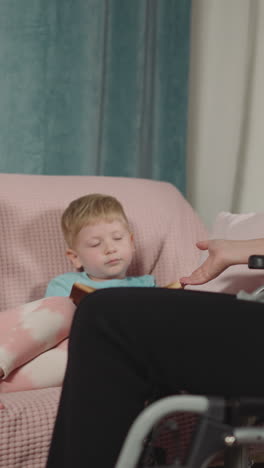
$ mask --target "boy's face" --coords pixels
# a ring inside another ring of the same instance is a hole
[[[76,269],[83,268],[92,280],[99,281],[110,279],[120,279],[125,277],[128,268],[131,262],[134,250],[133,237],[123,222],[119,220],[115,220],[111,222],[103,221],[83,227],[78,234],[75,241],[74,249],[67,249],[66,253],[69,258]]]

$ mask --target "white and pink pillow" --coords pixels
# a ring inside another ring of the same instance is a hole
[[[4,372],[4,379],[0,380],[0,392],[6,392],[56,386],[62,385],[67,358],[67,349],[68,337],[75,310],[75,306],[68,297],[52,297],[42,299],[11,309],[1,312],[0,317],[0,366]]]
[[[236,240],[242,240],[260,238],[264,238],[264,213],[257,213],[235,214],[228,212],[220,212],[217,216],[209,237],[212,239],[218,238]],[[220,276],[205,284],[194,286],[187,286],[186,289],[191,290],[196,290],[216,292],[221,292],[235,294],[240,290],[251,292],[262,285],[264,285],[264,270],[259,270],[249,269],[247,265],[234,265],[225,270]],[[207,250],[201,253],[199,264],[201,264],[208,256]],[[259,254],[264,254],[264,252],[259,252]]]

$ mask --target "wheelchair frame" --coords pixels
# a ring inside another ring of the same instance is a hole
[[[249,417],[257,415],[264,416],[264,399],[256,398],[246,398],[227,401],[223,398],[208,398],[203,396],[182,395],[163,398],[147,407],[136,419],[130,429],[117,461],[116,468],[137,468],[144,445],[144,441],[154,426],[164,417],[180,412],[195,413],[200,415],[199,422],[193,436],[190,449],[186,461],[183,466],[177,458],[172,465],[154,465],[158,468],[205,468],[218,452],[225,450],[224,466],[230,468],[248,468],[249,464],[248,457],[248,446],[254,444],[264,444],[264,428],[245,425],[249,423]],[[244,424],[237,426],[232,424],[242,418]],[[229,414],[227,419],[227,409]]]

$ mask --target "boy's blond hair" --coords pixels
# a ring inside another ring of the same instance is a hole
[[[62,214],[61,225],[65,241],[71,249],[74,245],[76,237],[82,228],[90,224],[93,224],[101,220],[104,220],[108,222],[118,219],[124,222],[128,229],[128,220],[121,203],[114,197],[97,193],[86,195],[72,201]]]

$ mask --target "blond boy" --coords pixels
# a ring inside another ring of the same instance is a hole
[[[131,263],[134,251],[134,244],[133,235],[130,230],[127,217],[121,204],[117,199],[111,196],[100,194],[90,194],[72,201],[62,215],[61,224],[64,237],[67,245],[66,254],[76,271],[58,276],[49,282],[45,296],[69,296],[74,283],[80,283],[95,289],[111,287],[128,287],[132,286],[143,287],[155,287],[155,278],[149,274],[139,277],[127,277],[127,271]]]

